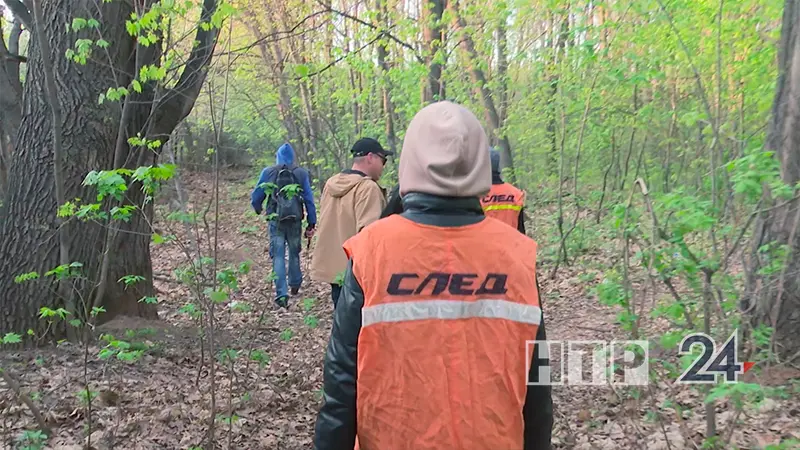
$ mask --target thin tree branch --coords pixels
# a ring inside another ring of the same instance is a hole
[[[390,33],[382,27],[363,20],[359,18],[342,11],[337,10],[319,0],[315,1],[325,9],[323,12],[328,13],[332,13],[361,24],[379,32],[398,44],[412,51],[412,54],[417,61],[421,64],[425,63],[424,59],[418,54],[416,48],[404,41],[403,41]]]
[[[379,33],[376,37],[366,43],[357,49],[353,51],[343,55],[332,61],[328,64],[315,72],[309,73],[306,77],[310,77],[315,76],[321,74],[334,66],[339,62],[351,55],[354,55],[359,53],[371,45],[376,42],[382,37],[383,33]],[[301,81],[304,77],[295,77],[293,81]]]
[[[698,94],[700,97],[705,111],[714,133],[715,141],[719,141],[718,134],[718,129],[711,108],[707,93],[702,81],[702,78],[692,56],[692,53],[681,36],[672,16],[667,10],[662,0],[657,0],[662,12],[666,15],[669,24],[676,36],[680,45],[687,57],[687,59],[693,72],[695,81],[697,86]],[[712,145],[716,146],[716,142]]]
[[[238,53],[247,51],[263,43],[272,42],[273,38],[277,38],[283,35],[286,35],[279,39],[275,39],[276,41],[292,37],[296,37],[303,34],[308,30],[304,30],[303,33],[298,34],[294,34],[304,23],[317,16],[328,12],[330,11],[325,10],[321,11],[317,11],[312,13],[301,20],[291,28],[287,30],[281,30],[262,36],[255,41],[245,46],[233,50],[229,50],[225,53],[218,54],[217,56],[221,56],[227,53]]]

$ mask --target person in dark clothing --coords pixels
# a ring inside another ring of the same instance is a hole
[[[399,184],[397,183],[390,193],[386,207],[382,211],[380,218],[384,218],[395,214],[399,214],[403,212],[403,208],[402,201],[399,191]]]
[[[324,362],[323,405],[316,420],[314,450],[353,450],[356,442],[362,449],[387,448],[441,449],[466,446],[477,449],[512,448],[527,450],[550,450],[554,411],[548,383],[530,384],[549,363],[546,353],[528,354],[520,348],[520,342],[547,340],[536,271],[536,242],[484,214],[479,198],[490,191],[491,174],[486,135],[474,113],[450,102],[437,102],[421,110],[410,124],[404,142],[399,168],[403,212],[374,222],[343,243],[348,262]],[[446,154],[449,164],[435,164],[443,159]]]

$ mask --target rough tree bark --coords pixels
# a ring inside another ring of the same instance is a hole
[[[800,202],[796,200],[778,206],[759,217],[756,224],[751,255],[752,267],[748,274],[748,298],[750,305],[743,305],[750,309],[754,324],[764,324],[774,328],[773,338],[777,355],[786,358],[796,356],[800,348],[800,335],[797,331],[800,327],[800,269],[800,235],[798,231],[800,219]],[[778,52],[779,72],[768,134],[765,143],[766,150],[774,151],[780,163],[782,181],[794,187],[800,180],[800,0],[785,0],[781,37]],[[771,242],[788,247],[787,265],[779,272],[761,276],[756,273],[769,262],[769,252],[758,252],[759,248]]]
[[[92,199],[95,193],[81,184],[89,170],[107,170],[115,167],[115,151],[120,130],[125,139],[138,133],[166,143],[172,131],[190,112],[203,84],[217,36],[217,30],[199,28],[195,37],[198,45],[194,47],[174,88],[160,90],[153,82],[145,83],[142,93],[132,93],[126,100],[126,115],[120,102],[98,103],[98,95],[112,86],[129,86],[137,65],[158,63],[160,52],[155,45],[143,50],[127,32],[124,21],[133,13],[132,5],[124,2],[98,3],[92,0],[51,0],[42,4],[43,22],[36,24],[50,40],[50,59],[54,65],[63,134],[65,199]],[[56,218],[57,205],[52,180],[53,152],[49,108],[42,95],[44,84],[40,46],[31,38],[28,69],[23,94],[22,116],[17,137],[17,152],[10,168],[10,175],[14,181],[0,215],[0,310],[5,311],[0,324],[0,333],[43,330],[43,323],[36,317],[40,307],[63,307],[49,276],[22,283],[15,283],[15,275],[33,271],[43,274],[59,264]],[[154,295],[150,252],[152,205],[142,214],[135,214],[129,223],[117,223],[120,239],[110,239],[107,277],[101,288],[99,284],[108,227],[104,224],[75,222],[69,231],[70,260],[83,263],[81,271],[85,281],[76,283],[76,296],[88,303],[101,290],[100,304],[107,310],[100,321],[122,314],[157,317],[155,307],[138,302],[142,297]],[[65,51],[73,46],[76,39],[90,37],[91,29],[75,33],[63,26],[67,17],[93,17],[101,23],[100,30],[110,47],[83,66],[64,58]],[[155,164],[156,152],[124,145],[117,159],[123,168]],[[144,197],[139,186],[131,186],[124,203],[142,205]],[[204,0],[201,20],[208,21],[216,9],[217,0]],[[125,275],[140,275],[145,280],[127,289],[118,280]],[[149,0],[142,6],[149,7],[153,0]]]

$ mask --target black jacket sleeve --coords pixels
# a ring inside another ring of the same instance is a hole
[[[388,199],[387,205],[384,209],[380,217],[380,218],[384,218],[394,214],[399,214],[403,212],[402,200],[399,193],[399,183],[392,190]]]
[[[547,385],[528,385],[525,403],[523,407],[524,431],[524,450],[551,450],[551,436],[553,424],[553,407],[551,393],[551,387]],[[541,357],[546,355],[533,353],[529,376],[530,380],[538,379],[539,368],[549,365],[549,359]],[[536,338],[537,341],[546,341],[544,316],[543,314]],[[536,288],[540,293],[537,276]],[[541,296],[539,296],[541,308],[542,305]]]
[[[524,206],[519,215],[517,227],[518,231],[522,233],[522,234],[526,234],[525,223],[525,211]]]
[[[324,362],[323,385],[323,395],[324,403],[318,415],[315,427],[314,450],[353,450],[356,436],[356,394],[357,372],[357,344],[361,326],[361,312],[364,301],[364,292],[352,272],[352,259],[348,264],[341,293],[334,312],[333,325]]]

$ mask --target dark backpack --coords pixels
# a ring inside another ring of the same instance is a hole
[[[276,214],[275,221],[279,223],[298,221],[302,220],[303,213],[301,187],[298,180],[294,173],[294,169],[289,168],[286,164],[277,168],[274,183],[276,186],[270,195],[270,202],[273,207],[273,212]],[[293,184],[299,186],[296,188],[283,189],[287,186]]]

